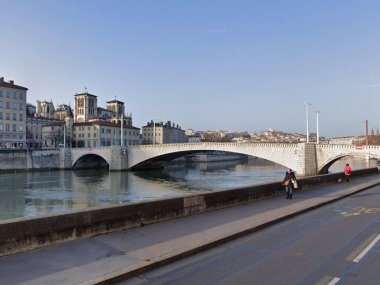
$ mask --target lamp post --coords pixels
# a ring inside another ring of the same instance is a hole
[[[123,146],[123,113],[122,111],[121,118],[121,142],[120,143],[122,149]]]
[[[66,126],[64,122],[63,129],[63,141],[64,151],[66,147]]]
[[[155,122],[153,119],[153,143],[154,145],[156,141],[155,136],[156,136],[155,131]]]
[[[307,102],[306,103],[305,105],[306,109],[306,131],[307,139],[307,143],[309,143],[309,125],[308,112],[308,108],[311,104]]]
[[[317,130],[317,144],[319,144],[319,115],[320,111],[317,110],[315,111],[316,115]]]

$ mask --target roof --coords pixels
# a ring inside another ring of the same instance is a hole
[[[106,102],[107,104],[112,103],[116,103],[125,104],[123,103],[125,102],[119,101],[115,99],[115,100],[108,101]]]
[[[74,97],[79,96],[83,96],[84,95],[88,96],[97,97],[97,96],[86,92],[84,93],[79,93],[78,95],[78,93],[74,95]]]
[[[112,122],[99,120],[93,120],[95,121],[83,122],[78,122],[73,124],[73,126],[89,126],[96,125],[105,126],[116,127],[120,128],[120,125]],[[122,127],[125,129],[131,129],[140,130],[139,128],[131,126],[125,125]]]
[[[13,82],[12,80],[8,82],[4,81],[4,78],[2,77],[0,77],[0,87],[10,88],[15,89],[23,90],[27,91],[28,89],[28,88],[17,85],[14,84],[14,80]]]

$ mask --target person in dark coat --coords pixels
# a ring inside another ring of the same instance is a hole
[[[297,181],[296,180],[296,177],[294,172],[290,169],[288,169],[286,173],[282,183],[285,187],[285,190],[287,195],[286,199],[292,199],[293,189],[294,187],[293,182]]]

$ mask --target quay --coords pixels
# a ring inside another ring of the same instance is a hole
[[[210,193],[195,196],[190,205],[181,204],[188,207],[187,212],[182,209],[182,217],[167,217],[163,219],[156,213],[147,224],[121,230],[105,229],[111,231],[102,235],[95,231],[94,236],[64,240],[36,249],[5,255],[0,258],[0,284],[111,284],[142,273],[162,265],[216,246],[313,209],[330,203],[380,184],[380,178],[375,169],[356,170],[350,183],[337,183],[342,173],[324,175],[300,179],[301,189],[295,192],[293,201],[284,199],[281,186],[269,186],[271,195],[265,195],[265,185],[261,185],[247,188],[216,192],[213,197],[211,207],[207,209],[207,197],[199,198]],[[2,249],[12,235],[11,229],[19,234],[33,228],[15,226],[11,221],[0,224],[0,244]],[[40,231],[50,232],[49,217],[46,217],[45,224],[46,228],[41,228]],[[24,219],[24,226],[36,219]],[[55,223],[64,223],[69,221],[55,219]],[[90,219],[86,213],[75,213]],[[254,187],[262,195],[254,195]],[[41,219],[40,227],[45,226]],[[149,207],[143,206],[144,209],[149,211]],[[52,239],[55,233],[50,231]],[[20,220],[12,222],[17,224]],[[165,207],[160,209],[165,212]]]

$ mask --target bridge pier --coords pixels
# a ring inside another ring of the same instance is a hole
[[[116,171],[127,170],[128,168],[128,152],[126,148],[122,148],[121,146],[111,146],[111,159],[109,163],[109,171]]]
[[[318,173],[317,156],[316,149],[316,145],[313,143],[300,143],[299,145],[298,143],[297,154],[296,171],[297,175],[302,177],[309,176],[317,175]]]

